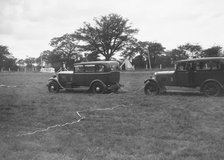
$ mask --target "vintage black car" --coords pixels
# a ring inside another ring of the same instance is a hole
[[[191,87],[189,88],[199,88],[199,91],[203,93],[207,96],[218,96],[223,92],[224,86],[224,57],[212,57],[208,58],[203,58],[193,59],[181,60],[176,62],[176,67],[175,71],[165,71],[155,72],[154,75],[149,78],[150,79],[145,80],[145,85],[144,90],[145,94],[157,94],[161,93],[166,92],[166,86]]]
[[[80,87],[86,87],[94,93],[116,92],[117,92],[120,87],[119,80],[120,82],[120,78],[119,63],[115,61],[93,61],[91,62],[86,62],[78,63],[74,65],[74,70],[72,71],[61,71],[49,79],[48,88],[49,92],[59,92],[60,89],[64,89],[69,90]]]

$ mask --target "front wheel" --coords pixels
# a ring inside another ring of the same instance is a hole
[[[205,95],[206,96],[219,96],[221,93],[221,89],[220,85],[214,82],[209,82],[207,83],[203,86],[202,91]]]
[[[150,82],[146,83],[146,84],[144,88],[144,91],[146,95],[158,95],[159,93],[159,89],[158,85],[154,82]]]
[[[104,85],[100,82],[97,82],[93,83],[93,84],[91,88],[92,92],[97,94],[104,93],[105,89]]]
[[[49,92],[56,93],[60,92],[59,91],[59,86],[55,81],[51,81],[48,85],[48,88]]]

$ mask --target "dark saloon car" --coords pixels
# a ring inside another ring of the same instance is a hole
[[[94,93],[115,92],[120,88],[120,83],[119,85],[120,78],[119,63],[115,61],[94,61],[90,62],[86,62],[78,63],[74,65],[74,70],[72,71],[61,71],[49,79],[48,88],[49,92],[59,92],[60,89],[64,89],[68,90],[83,86],[83,87],[87,87],[89,89]]]
[[[145,94],[158,94],[166,91],[166,86],[171,86],[186,87],[195,88],[199,87],[200,88],[200,92],[204,93],[206,96],[218,96],[223,92],[224,84],[224,57],[209,57],[211,58],[206,58],[190,59],[178,61],[176,63],[176,67],[175,71],[167,71],[155,72],[154,75],[145,81],[145,85],[144,90]]]

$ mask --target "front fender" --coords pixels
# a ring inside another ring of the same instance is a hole
[[[60,83],[57,78],[58,77],[52,77],[48,79],[48,82],[47,87],[49,83],[53,81],[57,83],[59,85],[60,89],[64,89],[64,88]]]
[[[154,83],[159,87],[157,88],[161,89],[161,85],[159,85],[158,81],[154,79],[150,78],[144,81],[145,86],[147,83]]]
[[[160,84],[157,80],[153,78],[150,78],[144,81],[144,83],[145,85],[149,83],[154,83],[158,86],[160,94],[161,93],[166,92],[166,87]]]
[[[149,78],[148,80],[147,78],[144,82],[144,84],[151,82],[155,82],[158,86],[159,85],[157,81],[155,79]]]

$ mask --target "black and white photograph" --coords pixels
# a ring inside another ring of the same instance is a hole
[[[0,0],[0,160],[224,160],[224,0],[95,0]]]

